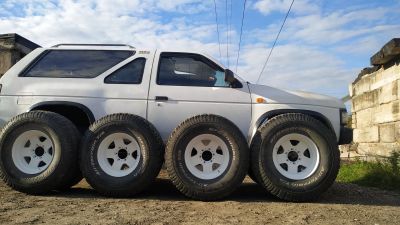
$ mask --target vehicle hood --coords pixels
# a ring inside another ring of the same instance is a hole
[[[266,101],[266,103],[285,104],[292,104],[311,105],[328,107],[337,108],[345,108],[344,103],[340,100],[336,98],[324,95],[307,92],[299,91],[291,91],[279,89],[273,87],[262,85],[252,84],[248,84],[251,94],[252,102],[256,104],[256,99],[259,97],[263,97]]]

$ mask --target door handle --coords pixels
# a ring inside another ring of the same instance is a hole
[[[168,101],[168,97],[166,96],[155,96],[155,100],[158,101]]]

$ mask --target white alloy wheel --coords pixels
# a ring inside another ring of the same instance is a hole
[[[115,177],[121,177],[126,176],[132,172],[136,169],[139,163],[141,156],[140,146],[135,138],[125,133],[114,133],[109,135],[101,141],[97,154],[98,162],[102,170],[109,175]]]
[[[22,172],[26,174],[36,174],[40,173],[44,171],[48,168],[52,161],[54,157],[54,145],[51,139],[44,132],[37,130],[30,130],[24,132],[17,137],[13,144],[12,149],[12,159],[15,166]]]
[[[228,147],[224,141],[219,137],[215,135],[211,134],[202,134],[193,138],[188,144],[185,150],[184,156],[186,165],[188,169],[195,177],[206,180],[214,179],[223,174],[228,167],[230,159],[230,155]]]
[[[314,142],[308,137],[304,135],[300,134],[292,133],[293,134],[288,134],[280,138],[276,143],[273,149],[273,162],[275,167],[281,174],[287,178],[294,180],[302,180],[307,178],[311,176],[315,172],[319,165],[320,157],[318,148]]]

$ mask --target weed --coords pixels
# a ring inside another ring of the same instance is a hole
[[[378,188],[396,191],[400,192],[400,152],[393,152],[388,158],[382,159],[372,162],[358,160],[352,163],[347,164],[343,164],[339,172],[338,176],[337,181],[341,182],[350,183],[354,183],[363,186],[377,187]]]

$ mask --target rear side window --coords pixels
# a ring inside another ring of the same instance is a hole
[[[105,78],[104,82],[106,83],[113,84],[139,84],[141,83],[144,70],[145,66],[146,59],[144,58],[138,58],[124,66]]]
[[[99,75],[115,65],[133,55],[134,51],[128,51],[96,50],[50,50],[45,53],[32,65],[22,74],[22,76],[31,77],[46,77],[69,78],[93,78]]]

